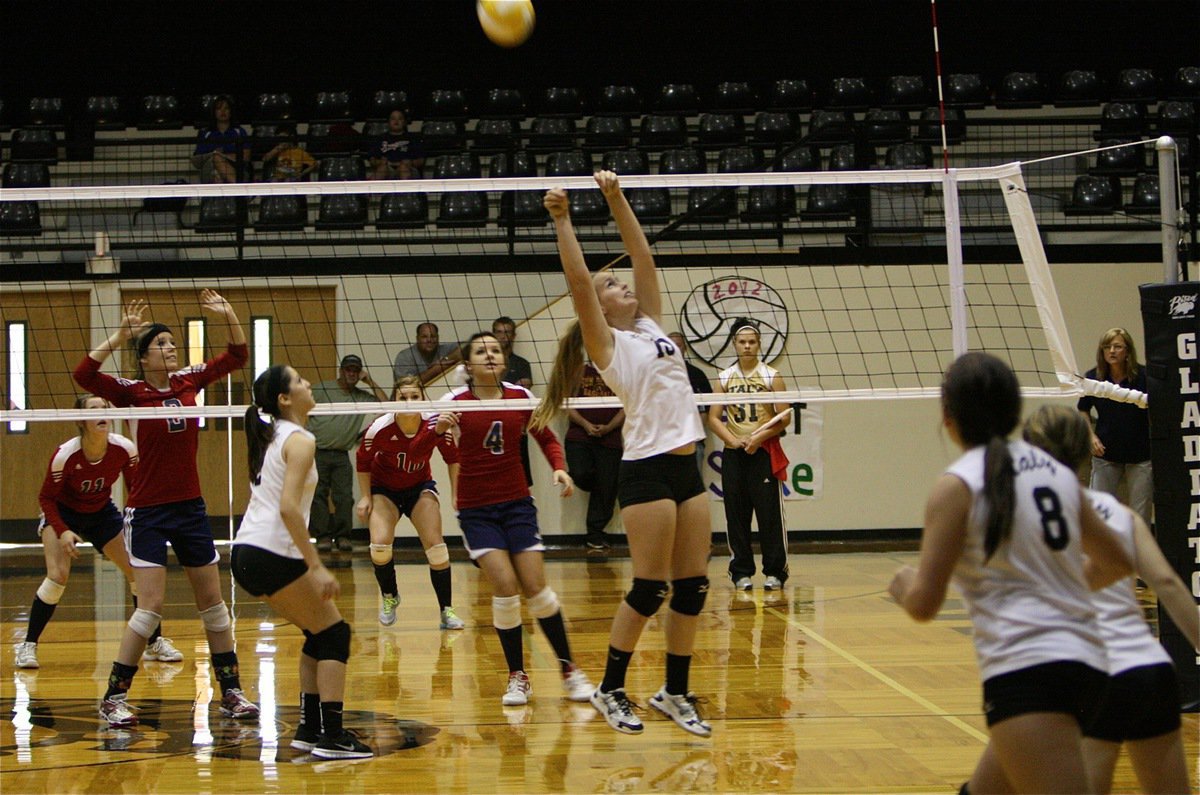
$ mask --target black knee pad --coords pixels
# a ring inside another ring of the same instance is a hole
[[[683,615],[695,616],[700,613],[705,603],[709,587],[709,580],[706,575],[676,580],[672,581],[672,597],[670,603],[670,609]]]
[[[324,660],[335,660],[346,664],[349,655],[351,638],[351,626],[343,620],[317,633],[305,633],[308,637],[302,648],[304,654],[319,661]]]
[[[661,606],[668,592],[667,583],[663,581],[657,581],[638,578],[634,578],[632,588],[626,595],[625,600],[628,605],[641,615],[648,618],[654,615]]]

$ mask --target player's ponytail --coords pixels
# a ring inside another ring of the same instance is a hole
[[[962,441],[969,446],[985,445],[983,494],[987,507],[986,528],[984,541],[985,560],[989,559],[1010,533],[1015,507],[1015,479],[1014,464],[1006,439],[1020,421],[1021,399],[1019,384],[1011,368],[1001,360],[989,354],[974,352],[959,357],[947,371],[942,384],[943,411],[955,424]]]
[[[583,352],[584,348],[582,332],[578,321],[573,321],[560,341],[550,376],[543,398],[531,416],[530,430],[537,431],[547,427],[563,412],[563,404],[566,399],[574,395],[580,384],[584,365]]]
[[[279,395],[289,393],[291,386],[286,365],[273,365],[258,376],[253,385],[254,400],[246,411],[244,425],[248,447],[248,466],[251,483],[258,484],[266,450],[275,436],[275,425],[273,421],[265,421],[259,412],[267,414],[274,420],[281,418],[278,401]]]

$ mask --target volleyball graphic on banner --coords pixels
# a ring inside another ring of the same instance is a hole
[[[680,315],[681,329],[694,355],[715,367],[728,367],[737,357],[732,343],[738,320],[751,320],[757,327],[761,336],[760,358],[769,363],[781,354],[786,346],[788,327],[788,309],[779,293],[764,281],[738,276],[727,276],[711,280],[694,288],[684,302]]]

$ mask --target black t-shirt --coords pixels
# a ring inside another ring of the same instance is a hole
[[[1149,460],[1151,456],[1148,411],[1134,404],[1089,396],[1085,396],[1078,401],[1079,410],[1087,412],[1094,408],[1098,417],[1095,432],[1106,448],[1102,459],[1115,463],[1137,463]],[[1140,367],[1135,378],[1120,381],[1117,385],[1143,392],[1147,391],[1145,369]],[[1085,374],[1088,379],[1098,380],[1097,371],[1094,367]]]
[[[410,133],[396,134],[388,132],[383,135],[373,143],[370,154],[371,158],[380,158],[385,159],[392,163],[397,163],[404,160],[416,160],[424,158],[423,146],[418,136]]]
[[[698,367],[685,360],[685,364],[693,393],[708,393],[712,392],[711,384],[705,373]],[[707,414],[709,406],[700,406],[700,412]]]

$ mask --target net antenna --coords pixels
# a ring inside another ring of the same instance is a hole
[[[945,104],[943,86],[943,76],[937,15],[937,0],[931,0],[931,17],[935,64],[935,75],[937,88],[940,132],[943,163],[943,170],[948,171],[950,167],[949,160],[948,140],[946,127]]]

